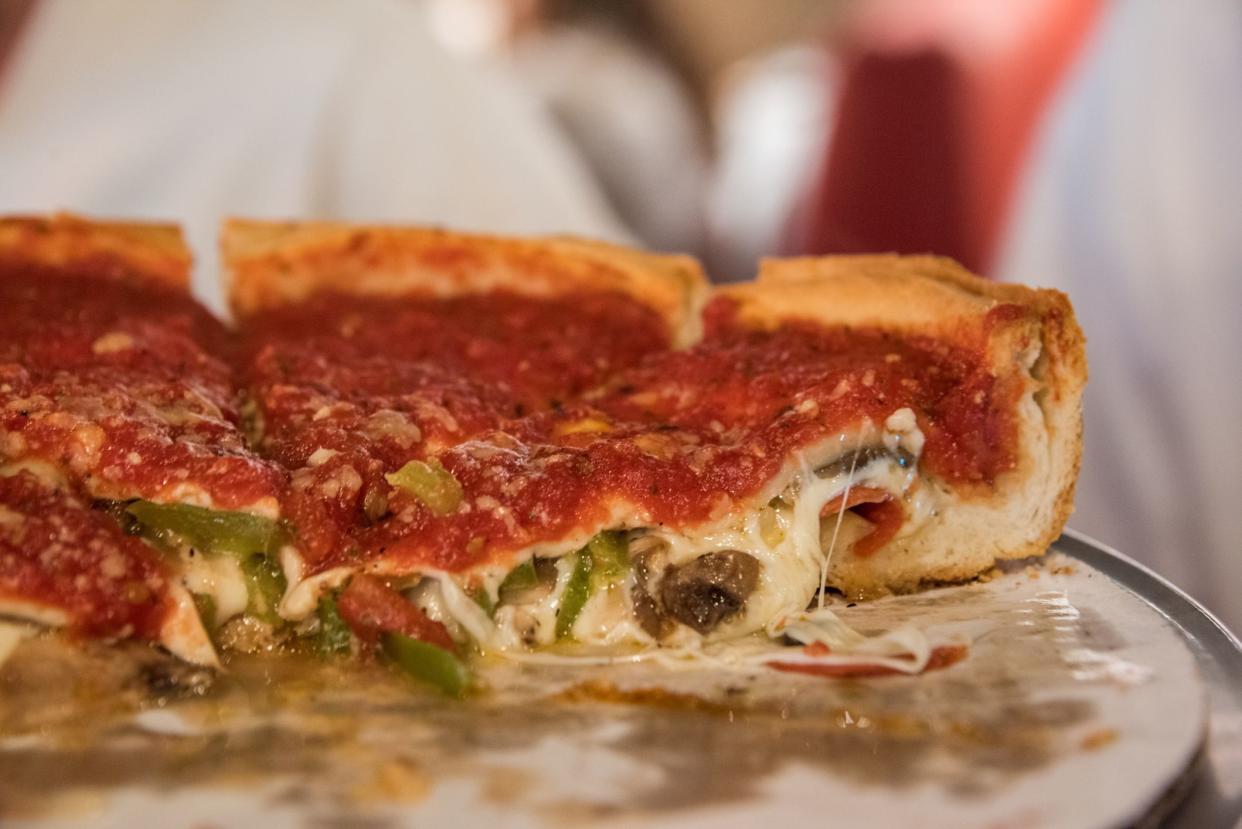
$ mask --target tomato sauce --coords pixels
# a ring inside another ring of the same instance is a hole
[[[224,358],[227,332],[189,296],[173,287],[106,274],[9,265],[0,268],[0,459],[38,459],[51,464],[96,497],[169,499],[190,486],[206,492],[219,508],[236,509],[279,494],[285,475],[276,465],[258,459],[245,445],[230,364]]]
[[[616,503],[634,504],[647,525],[693,526],[721,515],[762,490],[793,453],[871,419],[877,443],[884,420],[898,408],[911,407],[927,440],[920,463],[943,479],[987,486],[1014,464],[1013,390],[999,388],[984,359],[982,341],[952,342],[793,323],[767,333],[736,325],[728,301],[717,300],[708,311],[705,341],[686,351],[671,351],[655,333],[635,339],[631,326],[595,329],[582,352],[549,344],[549,332],[572,332],[588,302],[559,304],[492,294],[461,301],[385,302],[385,308],[338,297],[319,306],[296,306],[253,323],[251,377],[269,429],[268,451],[285,463],[306,463],[295,472],[285,511],[298,527],[312,571],[382,557],[399,568],[465,569],[541,541],[554,541],[607,523]],[[382,477],[412,458],[435,455],[461,484],[466,497],[456,512],[440,517]],[[408,441],[396,446],[368,434],[366,420],[382,410]],[[901,526],[898,505],[870,507],[881,541]]]
[[[409,297],[400,299],[322,295],[298,305],[268,311],[248,319],[243,329],[244,375],[264,421],[261,450],[292,471],[292,483],[284,503],[284,513],[298,529],[304,555],[319,567],[383,554],[389,533],[399,539],[419,533],[418,503],[383,478],[410,460],[435,455],[472,438],[519,423],[533,412],[557,412],[570,405],[567,401],[652,352],[668,350],[670,337],[657,313],[621,294],[590,294],[538,299],[497,292],[446,299]]]
[[[657,313],[620,293],[593,293],[538,299],[500,291],[445,299],[412,297],[364,297],[322,293],[302,303],[262,312],[246,321],[244,342],[251,355],[271,344],[281,350],[298,343],[341,367],[374,358],[394,364],[431,364],[450,377],[465,377],[509,398],[514,416],[539,408],[553,408],[649,353],[669,348],[669,336]],[[332,378],[332,389],[348,396],[354,390],[368,391],[373,379],[360,378],[358,390],[344,371]]]
[[[338,609],[342,618],[362,641],[371,646],[377,645],[383,632],[395,632],[456,652],[457,646],[444,625],[429,618],[423,610],[373,576],[360,574],[354,576],[338,597]]]

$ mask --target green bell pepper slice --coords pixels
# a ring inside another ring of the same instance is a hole
[[[532,559],[528,559],[509,572],[499,586],[498,594],[502,602],[533,588],[538,584],[538,576]]]
[[[573,570],[566,586],[562,594],[556,620],[555,632],[557,640],[570,638],[573,626],[591,595],[591,578],[593,567],[593,562],[588,545],[577,552]]]
[[[216,626],[217,606],[214,597],[208,594],[192,593],[191,597],[204,628],[210,636],[215,632]]]
[[[472,676],[466,664],[448,650],[396,632],[384,633],[382,644],[384,652],[401,671],[417,680],[433,686],[446,695],[457,698],[464,698],[472,683]]]
[[[351,651],[352,633],[349,627],[339,613],[335,596],[331,594],[322,596],[316,611],[319,623],[316,645],[318,652],[322,655],[327,656]]]
[[[484,587],[480,586],[471,590],[468,594],[471,599],[489,616],[494,614],[495,606],[487,590]]]
[[[590,597],[600,590],[610,587],[626,574],[630,567],[627,542],[625,532],[608,531],[597,534],[577,553],[573,571],[562,595],[556,623],[556,639],[570,638],[573,625],[577,620]]]
[[[630,562],[628,554],[628,545],[625,533],[617,531],[607,531],[596,534],[587,545],[593,563],[592,574],[592,587],[598,589],[611,585],[628,573],[630,568]]]
[[[265,554],[257,554],[244,558],[240,563],[240,568],[246,581],[249,598],[247,611],[253,616],[271,624],[279,624],[283,621],[276,611],[288,585],[283,572],[274,559]]]
[[[139,500],[128,505],[125,511],[141,525],[141,534],[163,543],[179,539],[198,549],[242,555],[257,553],[275,553],[285,541],[285,533],[277,521],[242,512],[216,510],[185,504],[163,504]]]
[[[387,474],[385,478],[392,485],[404,490],[420,500],[437,516],[447,515],[456,511],[463,498],[463,490],[456,478],[436,459],[425,462],[417,460],[411,461],[395,472]]]

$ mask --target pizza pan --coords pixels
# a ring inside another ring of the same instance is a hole
[[[1160,825],[1173,829],[1197,829],[1201,827],[1235,827],[1242,824],[1242,645],[1236,635],[1204,607],[1161,576],[1123,554],[1071,529],[1055,545],[1059,550],[1097,569],[1141,599],[1178,631],[1194,655],[1206,687],[1209,704],[1208,736],[1198,766],[1186,780],[1189,794]]]
[[[200,676],[141,648],[67,647],[52,637],[27,640],[0,672],[0,823],[7,827],[376,827],[644,827],[803,825],[1065,829],[1132,826],[1230,827],[1242,812],[1242,651],[1232,634],[1181,592],[1130,559],[1070,532],[1045,559],[1013,565],[981,582],[838,608],[841,617],[864,632],[908,623],[969,638],[969,655],[957,664],[921,676],[831,680],[769,671],[672,671],[650,664],[583,667],[495,664],[485,671],[492,691],[466,703],[442,700],[373,665],[346,665],[286,657],[237,657],[223,676]]]

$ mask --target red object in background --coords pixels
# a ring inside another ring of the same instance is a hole
[[[825,161],[790,234],[792,253],[837,253],[873,251],[951,255],[976,272],[987,272],[1007,215],[1012,192],[1043,109],[1087,33],[1101,4],[1096,0],[881,0],[865,5],[839,52],[844,71],[834,133],[828,143]]]
[[[964,181],[963,85],[954,62],[941,52],[929,51],[906,55],[865,54],[847,59],[846,80],[837,111],[837,131],[830,144],[824,179],[811,205],[808,251],[815,253],[855,253],[875,251],[936,252],[964,260],[970,257],[966,229]]]

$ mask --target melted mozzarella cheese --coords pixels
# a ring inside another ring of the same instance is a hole
[[[161,626],[159,641],[173,654],[189,662],[210,667],[219,667],[219,662],[211,639],[204,626],[190,592],[178,583],[169,586],[169,593],[174,605]]]
[[[0,615],[31,622],[48,627],[62,627],[67,625],[69,621],[69,616],[67,612],[60,608],[34,600],[29,600],[13,597],[0,597]]]
[[[925,634],[916,628],[905,626],[871,636],[865,636],[848,625],[830,610],[821,606],[814,611],[798,613],[775,619],[766,626],[767,634],[774,639],[788,637],[804,645],[821,644],[827,647],[829,654],[812,655],[799,651],[789,656],[782,655],[780,661],[787,664],[864,664],[889,668],[905,673],[917,674],[923,671],[932,655],[932,648]]]
[[[820,521],[825,505],[859,487],[879,488],[902,500],[907,516],[898,536],[914,532],[933,514],[940,494],[932,487],[919,485],[916,462],[925,442],[911,409],[893,411],[879,430],[867,420],[858,430],[843,433],[803,451],[752,501],[712,524],[682,531],[659,527],[634,531],[663,543],[669,564],[681,565],[713,551],[738,550],[754,556],[762,564],[758,583],[739,615],[722,623],[706,638],[681,624],[659,644],[641,627],[633,612],[634,573],[589,597],[572,627],[574,641],[589,649],[636,647],[663,654],[662,659],[716,659],[703,650],[714,642],[737,638],[766,628],[771,634],[778,620],[798,620],[793,630],[805,633],[831,612],[822,607],[809,617],[803,612],[822,588],[830,556],[839,542],[840,518],[832,524]],[[576,538],[533,546],[514,557],[519,562],[537,556],[556,559],[557,577],[550,590],[523,604],[501,604],[490,617],[466,591],[462,575],[429,570],[411,595],[430,617],[445,624],[458,637],[471,639],[482,651],[559,660],[555,654],[530,655],[529,649],[554,644],[557,615],[574,566],[574,553],[590,539]],[[357,568],[336,568],[306,579],[300,555],[290,546],[280,556],[290,585],[279,610],[284,617],[297,620],[312,614],[322,593],[345,582]],[[862,647],[860,659],[892,659],[896,670],[922,665],[917,641],[899,638],[885,641],[891,652],[894,641],[906,649],[899,654]],[[493,567],[469,574],[469,583],[495,600],[509,567]],[[832,659],[844,658],[860,645],[858,638],[834,639],[822,629],[817,639],[833,649]],[[609,527],[644,527],[643,517],[618,508]],[[860,450],[881,444],[889,453],[855,466]],[[611,661],[612,655],[589,656],[590,660]],[[844,457],[853,459],[849,468],[838,468]],[[383,562],[373,572],[385,576]]]
[[[908,458],[916,458],[924,442],[910,409],[901,409],[889,416],[877,438],[891,453],[825,477],[816,471],[863,448],[877,431],[869,422],[856,432],[842,434],[799,455],[753,503],[714,524],[691,531],[651,528],[640,532],[664,543],[669,563],[679,565],[719,550],[737,550],[751,554],[762,564],[758,586],[746,600],[744,613],[724,622],[707,637],[708,641],[731,639],[766,628],[775,619],[795,618],[821,590],[833,544],[820,524],[824,505],[847,494],[852,487],[880,488],[903,500],[909,514],[900,534],[913,533],[933,512],[937,495],[931,487],[919,487],[916,467]],[[554,643],[556,615],[573,566],[573,556],[557,558],[558,577],[554,588],[536,601],[518,605],[501,605],[490,619],[448,574],[435,574],[441,595],[455,598],[436,603],[436,610],[462,629],[485,651],[513,652]],[[650,646],[656,643],[634,617],[632,595],[635,577],[632,572],[614,586],[591,595],[573,625],[573,639],[589,647]],[[679,624],[673,634],[660,643],[665,652],[682,648],[697,650],[704,637]],[[493,598],[503,573],[491,573],[484,585]],[[621,516],[616,526],[642,526],[636,515],[630,521]],[[768,503],[779,494],[783,505],[775,507]],[[901,448],[908,459],[902,462],[895,453]]]
[[[228,555],[217,555],[211,556],[183,551],[180,556],[180,582],[190,593],[209,596],[214,600],[217,625],[246,611],[249,600],[247,584],[237,559]]]
[[[857,434],[843,434],[796,459],[781,497],[789,507],[774,510],[775,533],[770,523],[765,533],[763,508],[746,510],[730,524],[711,532],[691,535],[658,529],[651,532],[669,545],[669,561],[677,565],[714,551],[732,549],[747,552],[760,561],[762,569],[758,586],[747,599],[744,613],[721,624],[708,638],[717,639],[736,637],[762,628],[771,620],[803,611],[822,588],[842,513],[834,521],[833,532],[825,546],[821,531],[821,514],[826,504],[858,487],[880,488],[901,499],[914,488],[918,475],[914,464],[903,465],[896,457],[885,455],[857,468],[852,466],[826,478],[815,472],[829,462],[861,449],[873,427],[866,423]],[[912,454],[922,446],[922,435],[913,422],[913,413],[903,408],[889,418],[881,438],[886,446],[901,446]],[[905,499],[913,508],[902,530],[911,532],[931,514],[933,493],[920,489],[920,497]]]

